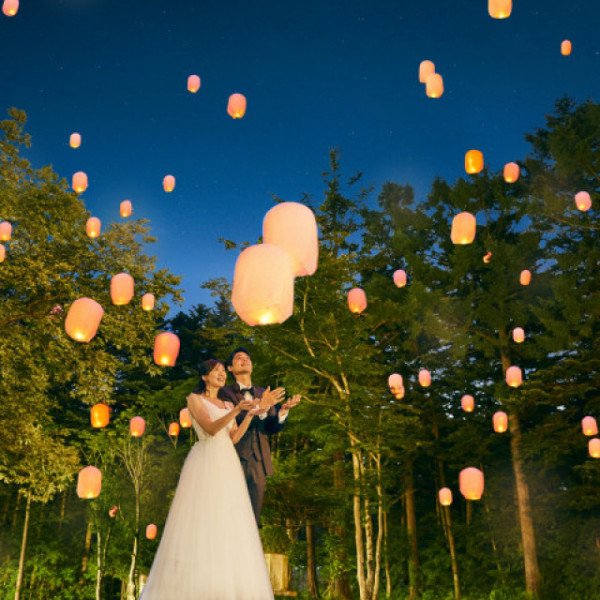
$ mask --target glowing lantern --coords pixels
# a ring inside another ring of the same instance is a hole
[[[444,91],[443,79],[441,75],[437,73],[430,73],[426,78],[426,95],[431,98],[440,98]]]
[[[451,239],[454,244],[463,245],[472,243],[475,237],[476,231],[476,220],[475,216],[468,212],[462,212],[453,217],[451,232]]]
[[[488,0],[488,10],[489,14],[492,18],[499,19],[509,18],[512,8],[512,0]]]
[[[516,182],[519,177],[520,173],[520,169],[519,165],[513,162],[505,164],[503,173],[505,181],[508,183],[512,183]]]
[[[73,148],[79,148],[81,144],[81,135],[78,133],[72,133],[70,136],[70,146]]]
[[[6,221],[0,223],[0,240],[4,241],[8,241],[11,239],[12,231],[12,226],[10,222]]]
[[[154,307],[155,303],[155,299],[153,294],[149,293],[147,293],[143,295],[142,300],[142,306],[143,310],[148,311],[152,311]]]
[[[348,294],[348,304],[351,311],[356,314],[361,314],[365,310],[367,306],[367,302],[366,293],[360,288],[353,288]]]
[[[89,466],[82,469],[78,474],[77,489],[77,495],[83,499],[92,499],[98,497],[101,491],[102,479],[101,471],[97,468],[93,466]]]
[[[459,485],[461,493],[467,500],[479,500],[483,494],[484,488],[484,474],[478,469],[471,467],[462,470],[459,474]]]
[[[419,79],[420,83],[426,83],[427,77],[431,74],[435,74],[435,66],[433,62],[428,60],[425,60],[420,63],[419,70]]]
[[[109,421],[110,411],[109,407],[103,403],[98,403],[92,407],[90,414],[90,419],[92,427],[97,428],[102,428],[108,425]]]
[[[200,88],[201,82],[200,77],[196,75],[190,75],[188,78],[187,83],[187,87],[188,91],[192,93],[196,93]]]
[[[518,327],[514,329],[513,328],[512,336],[515,343],[521,343],[524,341],[525,337],[525,333],[523,329],[519,327]]]
[[[482,259],[484,263],[489,264],[493,253],[489,252],[484,255],[483,259]]]
[[[264,325],[283,322],[293,314],[294,290],[294,259],[284,250],[277,246],[270,244],[262,244],[248,247],[239,255],[235,267],[232,294],[232,303],[239,317],[249,325]]]
[[[461,406],[464,411],[469,413],[473,412],[475,403],[474,398],[473,396],[469,395],[464,395],[461,399]]]
[[[179,435],[180,427],[178,423],[174,422],[169,425],[169,427],[168,432],[169,436],[175,436],[175,437]]]
[[[509,386],[515,388],[519,387],[522,383],[522,374],[521,369],[517,366],[510,366],[506,371],[506,381]]]
[[[111,518],[113,518],[115,517],[118,510],[118,506],[114,506],[110,509],[109,509],[108,513]]]
[[[245,96],[236,92],[229,97],[227,111],[230,116],[235,119],[243,117],[245,113],[246,109],[247,102]]]
[[[531,280],[531,272],[528,270],[523,270],[520,275],[520,284],[526,286],[530,284]]]
[[[84,342],[88,342],[95,336],[104,313],[102,306],[93,300],[88,298],[80,298],[74,302],[70,307],[65,322],[65,329],[68,335],[74,340]]]
[[[595,417],[587,416],[582,419],[582,428],[584,435],[588,436],[597,435],[598,431],[597,423]]]
[[[184,408],[180,410],[179,421],[182,428],[188,428],[192,426],[191,416],[189,411],[188,408]]]
[[[589,453],[591,457],[596,458],[600,458],[600,439],[598,438],[594,438],[590,440],[589,439],[588,445]]]
[[[19,0],[4,0],[2,10],[5,15],[10,17],[16,15],[18,11],[19,5]]]
[[[407,278],[405,271],[403,270],[396,270],[393,275],[394,284],[399,288],[406,286]]]
[[[438,493],[439,501],[442,506],[450,506],[453,501],[452,491],[449,488],[445,487],[440,489]]]
[[[180,349],[180,340],[176,334],[169,332],[162,332],[155,338],[154,351],[154,360],[157,365],[166,366],[174,366]]]
[[[140,437],[144,434],[145,428],[145,421],[142,417],[136,416],[130,420],[129,427],[131,436],[136,437]]]
[[[585,191],[580,191],[575,196],[575,202],[577,209],[584,212],[590,209],[592,205],[592,201],[589,193]]]
[[[388,378],[388,385],[390,389],[392,392],[397,388],[402,388],[403,386],[403,379],[401,375],[396,373],[392,373]]]
[[[405,394],[405,388],[403,387],[399,388],[395,388],[393,391],[394,394],[396,399],[400,400],[400,399],[404,398]]]
[[[0,245],[0,263],[4,261],[5,260],[6,250],[5,246],[1,244]]]
[[[112,277],[110,289],[111,297],[113,304],[118,305],[125,305],[129,303],[133,297],[134,293],[134,280],[132,276],[126,273],[121,273]]]
[[[429,387],[431,384],[431,375],[429,371],[425,369],[421,369],[419,373],[418,377],[420,385],[423,387]]]
[[[493,427],[495,432],[500,433],[506,432],[508,427],[508,417],[506,413],[502,411],[497,411],[493,416]]]
[[[130,216],[132,213],[132,205],[131,201],[127,200],[125,200],[120,203],[120,215],[122,218],[126,218]]]
[[[561,53],[563,56],[567,56],[571,54],[572,48],[572,43],[568,40],[564,40],[561,44]]]
[[[465,169],[468,174],[476,174],[482,171],[484,166],[484,161],[482,152],[478,150],[469,150],[465,156]]]
[[[263,221],[263,239],[265,244],[271,244],[279,247],[288,252],[295,262],[295,276],[305,276],[314,274],[317,268],[318,258],[318,235],[316,219],[311,209],[301,203],[291,202],[282,202],[270,209],[266,214]]]
[[[86,225],[86,231],[87,235],[91,238],[95,238],[99,236],[101,231],[101,220],[95,217],[92,217],[87,220]]]
[[[157,526],[154,524],[149,524],[146,528],[146,538],[150,540],[152,540],[156,538],[157,532]]]
[[[75,173],[72,178],[72,187],[76,192],[81,193],[85,192],[88,186],[88,179],[86,173],[82,171]]]
[[[171,192],[174,190],[175,184],[175,177],[171,175],[168,175],[164,177],[163,182],[163,187],[166,193],[167,192]]]

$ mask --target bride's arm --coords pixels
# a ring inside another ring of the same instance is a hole
[[[231,438],[234,444],[237,444],[246,432],[254,415],[249,410],[239,425],[234,421],[234,425],[230,433]]]
[[[187,405],[194,418],[205,432],[212,436],[215,435],[233,419],[237,416],[241,410],[238,406],[235,407],[225,415],[214,421],[211,419],[207,410],[203,405],[198,395],[192,393],[187,398]]]

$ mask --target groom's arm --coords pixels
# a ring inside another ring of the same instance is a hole
[[[284,428],[286,420],[279,417],[280,404],[276,404],[270,408],[265,417],[256,419],[253,421],[258,425],[260,432],[269,435],[277,434]],[[261,399],[265,388],[255,388],[257,398]]]

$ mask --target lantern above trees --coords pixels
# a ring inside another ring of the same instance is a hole
[[[190,75],[188,78],[187,83],[187,87],[188,91],[192,93],[196,93],[200,89],[201,81],[199,76],[197,75]]]
[[[16,15],[18,11],[19,7],[19,0],[4,0],[2,8],[3,13],[7,16],[11,17]]]
[[[230,116],[235,119],[242,118],[246,112],[246,108],[247,102],[245,96],[239,93],[235,93],[230,96],[228,102],[227,111]]]
[[[174,366],[180,350],[180,341],[177,335],[171,332],[162,332],[155,338],[154,349],[154,360],[157,365],[164,366]]]
[[[571,54],[572,49],[572,45],[571,41],[567,40],[563,40],[561,44],[561,53],[563,56],[567,56]]]
[[[144,419],[140,416],[136,416],[132,418],[131,417],[129,425],[130,433],[132,437],[140,437],[144,434],[145,430],[145,426],[146,424]]]
[[[163,180],[163,187],[165,192],[171,192],[174,190],[175,184],[175,177],[171,175],[166,175]]]
[[[444,91],[444,87],[443,80],[442,76],[438,73],[431,73],[427,75],[425,83],[426,85],[426,95],[431,98],[438,98],[442,96]]]
[[[360,288],[354,288],[349,291],[347,299],[350,311],[356,314],[360,314],[366,309],[367,305],[367,300],[366,293]]]
[[[67,333],[72,339],[82,342],[89,342],[96,334],[104,313],[102,306],[90,298],[80,298],[74,302],[70,307],[65,322],[65,329]]]
[[[96,217],[90,217],[86,223],[86,232],[89,238],[95,238],[99,236],[101,232],[101,220]]]
[[[459,474],[459,486],[461,494],[468,500],[479,500],[483,494],[484,488],[484,477],[483,472],[476,468],[470,467],[462,470]]]
[[[72,187],[77,193],[81,193],[85,192],[88,186],[88,180],[87,175],[84,171],[79,171],[74,174],[72,178]]]
[[[10,222],[6,221],[0,223],[0,240],[3,241],[8,241],[11,239],[12,233],[12,226]]]
[[[491,17],[497,19],[502,19],[507,18],[510,16],[512,9],[512,0],[488,0],[488,12]]]
[[[102,428],[108,425],[110,417],[110,409],[106,404],[102,403],[96,403],[92,408],[90,412],[90,419],[92,427],[97,428]]]
[[[484,161],[482,152],[478,150],[472,149],[467,152],[465,156],[465,169],[468,174],[476,174],[482,171],[484,166]]]
[[[495,432],[500,433],[506,432],[508,427],[508,417],[506,413],[502,411],[497,411],[493,416],[493,427]]]
[[[122,218],[126,218],[130,216],[132,213],[132,205],[131,201],[127,200],[125,200],[120,203],[120,215]]]
[[[102,475],[100,470],[93,466],[89,466],[82,469],[78,474],[77,487],[77,495],[83,499],[94,499],[100,495],[102,484]]]
[[[597,423],[595,417],[587,416],[582,419],[582,428],[584,435],[588,436],[597,435],[598,429]]]
[[[439,490],[438,495],[439,499],[439,503],[443,506],[450,506],[453,501],[453,497],[452,492],[449,488],[445,487]]]
[[[405,271],[403,270],[396,270],[393,275],[393,280],[395,285],[399,288],[401,288],[405,286],[407,282],[407,276]]]
[[[592,201],[589,193],[585,191],[579,191],[575,196],[575,203],[578,210],[585,212],[590,209],[592,205]]]
[[[420,63],[419,68],[419,79],[420,83],[424,83],[425,85],[428,76],[435,73],[435,66],[433,62],[429,60],[425,60]]]
[[[134,293],[134,280],[132,276],[126,273],[121,273],[112,277],[111,281],[110,290],[111,298],[114,305],[125,305],[129,303],[133,297]]]
[[[469,413],[474,411],[475,401],[473,396],[466,394],[468,395],[464,395],[461,399],[461,407],[464,411]]]
[[[507,183],[513,183],[517,181],[519,177],[520,173],[520,168],[518,164],[513,162],[508,162],[504,167],[503,174],[504,178]]]
[[[507,384],[511,387],[518,388],[522,383],[522,374],[521,369],[517,366],[510,366],[506,371],[506,380]]]
[[[454,244],[461,245],[471,244],[474,240],[476,233],[476,220],[475,216],[468,212],[461,212],[453,218],[451,230],[451,239]]]
[[[78,133],[72,133],[70,136],[70,146],[73,148],[79,148],[81,144],[81,135]]]

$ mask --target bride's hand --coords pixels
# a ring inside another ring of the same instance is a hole
[[[269,386],[263,393],[259,406],[263,409],[268,409],[274,405],[284,400],[285,398],[285,388],[278,388],[272,391]]]
[[[255,406],[255,404],[253,400],[243,400],[238,403],[238,407],[243,411],[251,411]]]

